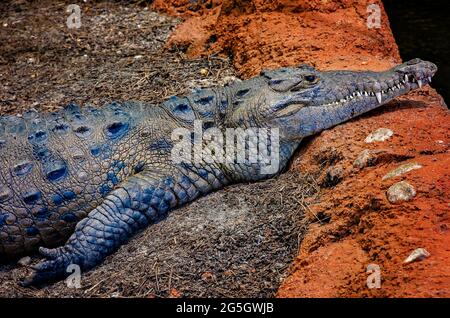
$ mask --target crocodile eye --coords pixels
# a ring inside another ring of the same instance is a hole
[[[304,79],[307,81],[312,83],[313,82],[317,80],[315,79],[317,79],[315,75],[308,75],[304,76]]]

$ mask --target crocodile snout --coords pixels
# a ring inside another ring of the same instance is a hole
[[[433,63],[419,59],[420,58],[415,58],[400,65],[394,68],[394,70],[400,77],[404,82],[411,84],[417,84],[418,87],[421,87],[426,84],[430,83],[432,78],[437,70],[437,66]]]

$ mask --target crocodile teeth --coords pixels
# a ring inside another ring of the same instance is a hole
[[[409,78],[408,80],[408,76],[406,73],[405,76],[404,81],[407,82],[408,82]]]
[[[422,80],[420,79],[418,79],[417,82],[420,88],[423,86]]]
[[[428,77],[428,81],[430,84],[432,79],[431,76]]]
[[[378,102],[381,104],[382,100],[382,93],[380,92],[376,92],[375,94]]]

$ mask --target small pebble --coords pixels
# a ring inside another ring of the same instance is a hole
[[[416,261],[420,261],[430,256],[431,254],[424,248],[416,248],[404,261],[404,263],[410,263]]]
[[[217,278],[216,277],[213,273],[209,272],[204,272],[201,276],[202,280],[207,281],[213,281]]]
[[[407,163],[400,166],[392,170],[384,176],[383,176],[382,180],[385,180],[396,177],[410,171],[422,168],[422,167],[420,164],[413,162],[409,163]]]
[[[225,76],[225,78],[224,76],[220,82],[222,85],[229,84],[235,82],[240,82],[242,81],[238,78],[234,76]]]
[[[375,165],[377,160],[378,160],[379,155],[385,152],[386,151],[380,150],[372,150],[366,149],[360,152],[360,153],[353,163],[353,166],[362,169],[366,167]]]
[[[24,257],[23,257],[19,260],[18,260],[17,264],[21,266],[28,266],[31,262],[31,258],[28,256]]]
[[[388,200],[392,203],[394,203],[402,201],[408,201],[412,199],[416,194],[416,192],[413,186],[407,182],[406,181],[403,181],[396,183],[390,187],[387,191],[387,196]]]
[[[133,59],[140,59],[144,57],[141,55],[137,55],[133,57],[135,58]]]
[[[202,68],[201,70],[200,68],[200,74],[203,76],[207,76],[209,72],[206,68]]]
[[[370,156],[370,150],[366,149],[362,151],[355,160],[353,164],[353,166],[357,167],[357,168],[361,169],[367,166]]]
[[[383,141],[387,140],[393,135],[393,131],[387,128],[380,128],[378,129],[367,136],[365,140],[366,143],[370,143],[378,141]]]

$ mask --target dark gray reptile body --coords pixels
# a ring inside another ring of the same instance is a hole
[[[99,109],[90,107],[81,108],[72,104],[59,112],[41,115],[31,110],[21,116],[0,117],[0,259],[7,259],[35,251],[39,246],[42,254],[48,259],[35,266],[36,272],[26,283],[37,283],[65,276],[68,264],[79,264],[84,271],[96,265],[139,230],[165,217],[167,212],[202,195],[231,183],[257,180],[269,177],[281,171],[303,138],[340,123],[376,107],[429,81],[436,70],[434,64],[418,60],[414,60],[385,72],[320,72],[308,66],[267,71],[252,79],[224,87],[200,90],[186,97],[172,97],[159,106],[136,102],[114,103]],[[175,128],[184,127],[192,131],[194,120],[201,120],[204,127],[233,128],[263,127],[280,129],[280,168],[273,174],[261,174],[258,163],[223,163],[218,162],[174,163],[170,155],[173,145],[171,135]]]

